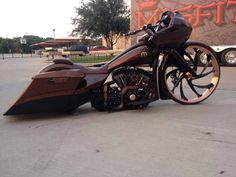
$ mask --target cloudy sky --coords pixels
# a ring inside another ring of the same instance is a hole
[[[1,25],[0,26],[0,37],[6,37],[10,38],[19,36],[20,37],[26,34],[30,34],[39,36],[44,37],[53,37],[53,29],[57,30],[56,31],[56,37],[64,37],[68,35],[72,31],[73,27],[71,24],[71,18],[75,16],[75,7],[79,7],[81,0],[21,0],[1,0],[0,21]],[[127,3],[130,0],[126,0]]]

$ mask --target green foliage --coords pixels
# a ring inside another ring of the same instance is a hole
[[[115,44],[122,34],[129,32],[130,21],[130,17],[128,6],[124,2],[124,0],[91,0],[87,3],[82,2],[82,5],[76,9],[76,16],[73,20],[73,24],[75,25],[75,30],[74,28],[73,33],[81,34],[85,36],[88,36],[92,38],[100,36],[103,36],[106,41],[108,47],[112,49],[114,44]]]
[[[91,38],[82,37],[81,42],[80,43],[87,46],[91,46],[102,45],[102,38],[95,38],[91,39]]]
[[[6,39],[0,38],[0,52],[3,53],[10,53],[14,52],[18,50],[18,45],[19,47],[18,41],[14,39]]]
[[[32,49],[30,46],[33,44],[45,41],[53,38],[47,38],[45,39],[37,36],[31,35],[26,35],[22,37],[25,38],[27,42],[27,44],[23,45],[20,42],[20,37],[15,38],[11,39],[5,38],[5,39],[0,37],[0,53],[18,53],[22,52],[27,53],[31,53]],[[36,49],[38,48],[33,48]]]
[[[24,50],[25,53],[30,53],[32,50],[32,48],[31,46],[30,48],[31,45],[42,42],[53,38],[47,38],[45,39],[37,36],[31,35],[24,35],[23,38],[26,39],[27,43],[25,46],[22,46]],[[33,49],[37,49],[39,48],[35,47]]]
[[[0,37],[0,53],[3,53],[3,43],[4,39]]]
[[[81,56],[74,58],[72,58],[72,61],[76,63],[98,63],[105,62],[109,61],[115,57],[111,55],[101,55],[103,56],[95,55],[87,55],[85,56]]]

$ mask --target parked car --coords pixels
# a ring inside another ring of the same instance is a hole
[[[96,45],[98,46],[94,46],[90,48],[90,51],[95,51],[106,50],[110,50],[108,48],[102,45]]]
[[[76,44],[78,45],[73,45],[69,47],[66,51],[81,51],[85,53],[86,54],[88,54],[89,53],[88,48],[87,46],[80,44]]]

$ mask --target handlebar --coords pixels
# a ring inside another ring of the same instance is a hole
[[[130,32],[126,34],[125,35],[125,36],[129,36],[138,34],[140,32],[144,30],[142,29],[138,29],[140,30],[135,30]]]
[[[164,13],[163,12],[161,19],[154,25],[151,24],[145,25],[141,28],[137,30],[129,32],[128,34],[125,34],[125,36],[135,35],[142,31],[144,31],[150,35],[152,35],[158,31],[159,30],[164,29],[162,28],[167,28],[170,24],[171,20],[173,16],[173,12],[169,11],[168,11]]]
[[[132,31],[124,35],[126,36],[135,35],[139,33],[140,32],[144,31],[148,33],[149,35],[150,33],[150,29],[153,33],[154,31],[154,30],[159,24],[154,25],[151,24],[145,25],[141,28],[137,30]]]

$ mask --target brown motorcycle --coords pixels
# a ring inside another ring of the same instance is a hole
[[[108,63],[95,67],[86,67],[81,65],[75,64],[68,60],[58,59],[54,60],[54,64],[49,65],[40,71],[37,75],[33,77],[31,83],[23,94],[9,110],[4,115],[50,112],[66,112],[74,110],[81,105],[91,101],[91,106],[100,111],[106,111],[120,109],[130,109],[143,108],[147,107],[149,103],[159,99],[171,99],[182,104],[196,104],[206,99],[213,93],[217,86],[220,78],[220,68],[214,51],[208,46],[200,42],[188,41],[192,31],[192,27],[183,17],[180,13],[168,11],[164,13],[159,21],[154,25],[146,25],[142,29],[131,32],[127,35],[135,35],[140,32],[145,33],[136,45],[131,47]],[[199,61],[203,56],[206,61],[204,65]]]

